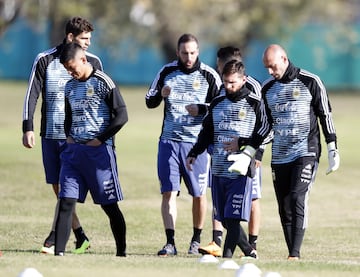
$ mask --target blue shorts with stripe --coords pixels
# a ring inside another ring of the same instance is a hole
[[[192,171],[186,170],[186,159],[187,155],[193,146],[193,143],[180,142],[169,140],[160,140],[158,146],[158,173],[161,189],[161,193],[173,191],[177,191],[180,192],[180,187],[182,178],[188,190],[188,193],[194,197],[198,197],[205,194],[208,183],[210,166],[210,159],[208,154],[206,151],[197,157],[196,161],[192,166]]]
[[[123,197],[118,177],[115,151],[111,145],[103,144],[97,147],[84,145],[85,144],[67,144],[66,149],[61,153],[62,167],[60,175],[60,181],[61,187],[59,195],[60,198],[73,198],[78,199],[78,202],[84,202],[89,190],[95,204],[106,205],[114,203],[123,199]]]
[[[42,149],[42,157],[45,174],[46,183],[51,184],[59,184],[59,180],[61,165],[61,161],[60,156],[61,152],[65,149],[66,145],[66,141],[61,139],[47,139],[42,137],[41,141]]]
[[[239,177],[235,179],[232,179],[224,177],[213,176],[212,181],[212,193],[214,214],[214,218],[219,221],[223,222],[227,218],[234,219],[238,219],[242,221],[249,221],[251,209],[252,202],[252,198],[251,194],[252,190],[252,181],[249,177],[239,175]]]

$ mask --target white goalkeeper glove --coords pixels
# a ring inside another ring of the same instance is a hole
[[[252,146],[247,145],[244,149],[240,154],[232,154],[227,157],[228,161],[234,161],[234,162],[228,169],[229,172],[233,172],[238,173],[241,175],[246,176],[248,171],[248,168],[250,164],[251,160],[254,156],[256,151]]]
[[[326,172],[326,175],[330,174],[331,172],[335,171],[339,168],[340,162],[340,158],[338,150],[336,149],[335,142],[331,142],[327,144],[328,154],[328,160],[329,166]]]

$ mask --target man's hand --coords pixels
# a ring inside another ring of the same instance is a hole
[[[255,154],[256,150],[252,147],[248,145],[245,148],[240,154],[232,154],[228,156],[228,161],[234,161],[234,162],[228,169],[229,172],[233,172],[238,173],[241,175],[246,176],[248,171],[248,168],[250,164],[252,158]]]
[[[102,143],[99,139],[95,138],[96,139],[93,139],[87,142],[86,145],[89,146],[94,146],[96,147],[101,145]]]
[[[33,131],[28,131],[23,134],[22,141],[23,145],[27,148],[33,148],[35,145],[35,136]]]
[[[194,157],[187,157],[186,162],[186,168],[190,171],[192,171],[192,167],[191,165],[195,162],[196,158]]]
[[[164,86],[161,90],[161,94],[163,98],[165,98],[169,96],[171,91],[171,87],[170,87],[166,85],[167,86]]]
[[[232,139],[228,141],[224,141],[223,144],[223,149],[229,153],[238,151],[239,150],[238,141],[238,137],[236,136],[231,136]]]
[[[197,116],[199,111],[198,105],[196,104],[188,104],[190,105],[186,105],[185,107],[188,112],[191,116]]]
[[[328,154],[328,160],[329,166],[326,172],[326,175],[330,174],[331,172],[335,171],[339,168],[340,164],[340,158],[338,150],[336,148],[335,142],[331,142],[327,144]]]

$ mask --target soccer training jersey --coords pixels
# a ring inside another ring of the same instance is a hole
[[[336,135],[331,113],[331,108],[325,88],[320,79],[315,75],[299,68],[290,63],[288,68],[281,80],[270,79],[264,83],[263,88],[264,100],[266,104],[266,108],[274,133],[274,137],[272,145],[272,164],[282,164],[294,161],[300,157],[304,157],[309,156],[318,159],[320,155],[320,131],[317,117],[321,121],[326,142],[336,141]]]
[[[215,70],[205,64],[198,61],[195,67],[190,70],[183,67],[177,60],[164,66],[157,75],[150,88],[146,96],[146,103],[149,108],[156,108],[164,99],[164,118],[161,135],[160,139],[195,143],[198,134],[201,128],[201,124],[207,108],[201,108],[206,103],[210,103],[213,98],[218,95],[221,83],[221,79]],[[198,116],[191,116],[187,111],[185,107],[190,104],[197,104],[201,105]],[[161,89],[166,85],[170,87],[171,91],[169,96],[163,99],[161,95]]]
[[[29,80],[29,85],[25,97],[23,113],[23,133],[34,130],[33,122],[36,105],[39,96],[42,95],[41,120],[40,135],[48,139],[65,139],[64,126],[65,111],[64,110],[64,91],[65,85],[72,77],[63,66],[60,62],[59,57],[64,44],[58,46],[47,50],[39,54],[34,61]],[[96,68],[102,70],[102,65],[100,59],[94,55],[86,52],[87,60]]]

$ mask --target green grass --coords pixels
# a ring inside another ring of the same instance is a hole
[[[22,104],[26,88],[25,82],[1,82],[0,87],[0,134],[0,245],[3,255],[0,259],[0,276],[15,276],[26,267],[35,267],[45,276],[235,276],[234,270],[219,270],[216,264],[199,264],[198,258],[186,255],[188,244],[192,234],[191,199],[184,190],[178,200],[178,218],[176,232],[176,238],[179,255],[173,258],[160,258],[155,255],[165,241],[160,211],[160,197],[156,171],[157,143],[162,121],[162,106],[154,110],[147,110],[144,103],[146,88],[120,87],[128,106],[129,122],[117,136],[117,150],[120,179],[125,196],[120,205],[127,223],[128,258],[118,258],[114,256],[115,248],[107,219],[100,207],[93,204],[89,195],[85,204],[76,205],[83,226],[91,240],[92,245],[88,254],[77,256],[68,253],[65,257],[46,256],[38,253],[44,239],[49,232],[54,211],[55,199],[51,187],[45,184],[41,156],[40,138],[38,136],[36,147],[30,150],[23,147],[21,141]],[[358,142],[360,135],[358,111],[360,104],[360,96],[340,93],[330,94],[332,102],[341,158],[341,168],[335,173],[326,177],[327,160],[325,151],[321,161],[317,178],[310,197],[310,214],[309,225],[302,248],[302,261],[293,263],[286,261],[287,252],[280,225],[272,185],[269,164],[269,148],[265,155],[263,165],[263,176],[262,221],[258,247],[260,258],[256,263],[263,272],[277,271],[283,276],[358,276],[360,272],[360,246],[359,241],[360,229],[359,186],[360,174],[358,168],[360,162]],[[209,206],[206,225],[202,237],[202,242],[207,243],[211,240],[210,201],[210,192],[208,191]],[[74,238],[72,234],[67,247],[69,252],[73,249]],[[36,119],[36,133],[39,133],[39,107]],[[235,254],[234,260],[240,264],[239,249]]]

